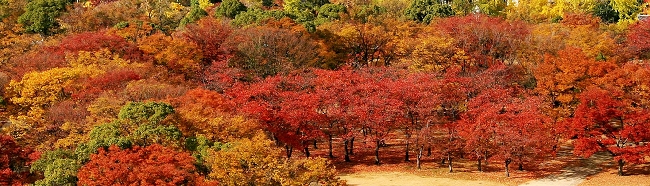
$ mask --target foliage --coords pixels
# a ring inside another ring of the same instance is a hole
[[[162,121],[170,114],[174,113],[174,108],[170,105],[165,103],[151,102],[144,103],[140,102],[131,102],[122,107],[118,115],[118,119],[125,120],[137,124],[149,123],[153,124],[157,124]]]
[[[439,1],[431,0],[414,0],[406,11],[405,10],[405,15],[408,19],[425,23],[430,23],[434,18],[439,17],[447,17],[455,15],[452,7],[447,4],[440,3]]]
[[[207,13],[202,7],[201,8],[198,0],[192,0],[191,7],[190,11],[186,14],[184,18],[180,21],[180,25],[181,27],[194,22],[198,20],[202,17],[207,16]]]
[[[77,175],[77,170],[81,167],[80,163],[76,160],[76,156],[73,151],[63,150],[55,150],[43,153],[40,158],[32,164],[31,168],[31,172],[38,172],[43,174],[44,178],[35,182],[35,185],[75,185],[76,181],[78,180]]]
[[[31,160],[29,156],[32,150],[19,146],[10,136],[2,135],[0,138],[0,184],[7,185],[19,185],[27,183],[29,174],[28,170]]]
[[[239,26],[243,27],[244,26],[255,24],[259,24],[266,20],[273,19],[279,20],[286,16],[286,12],[277,10],[272,10],[266,11],[261,9],[251,8],[253,9],[248,9],[248,10],[237,15],[233,21],[232,22],[233,25]]]
[[[246,12],[247,11],[247,7],[238,0],[224,0],[215,10],[215,16],[218,17],[226,17],[232,19],[233,19],[239,14],[242,12]]]
[[[599,1],[594,7],[592,10],[592,14],[598,17],[603,21],[601,22],[610,23],[614,23],[618,22],[619,18],[619,16],[618,12],[613,9],[610,3],[610,1]]]
[[[216,180],[220,183],[231,185],[245,185],[249,184],[256,185],[267,185],[271,184],[288,185],[302,185],[309,184],[314,182],[326,185],[340,185],[341,181],[336,176],[336,172],[329,168],[328,162],[323,159],[307,159],[295,162],[283,160],[280,156],[280,152],[278,148],[273,147],[273,142],[266,139],[261,133],[250,139],[245,139],[234,142],[231,147],[212,152],[207,162],[211,166],[212,170],[208,177]]]
[[[36,33],[47,36],[57,32],[57,30],[60,26],[56,18],[60,16],[62,12],[66,11],[66,6],[70,2],[67,0],[34,0],[29,2],[25,7],[25,13],[22,14],[18,20],[18,22],[24,25],[25,31],[29,32]]]
[[[645,21],[640,21],[630,27],[630,30],[627,35],[627,40],[629,49],[635,54],[637,58],[642,59],[650,59],[650,20],[643,20]]]
[[[129,185],[133,184],[146,185],[168,185],[191,184],[202,184],[203,180],[200,179],[193,164],[194,160],[188,153],[179,152],[157,145],[151,145],[153,146],[143,147],[136,146],[130,149],[126,149],[122,150],[114,146],[110,147],[108,151],[101,149],[98,154],[92,156],[89,162],[79,169],[79,184],[86,185]]]
[[[250,71],[250,75],[257,77],[264,77],[288,72],[297,69],[312,67],[318,66],[321,59],[319,55],[311,51],[318,50],[318,45],[313,41],[309,39],[307,34],[303,32],[295,32],[287,30],[265,27],[257,27],[244,30],[240,33],[240,37],[236,46],[239,50],[231,61],[231,64],[245,70]]]

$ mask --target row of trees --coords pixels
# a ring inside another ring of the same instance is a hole
[[[328,144],[328,157],[349,161],[356,151],[369,149],[375,153],[375,163],[380,164],[384,153],[380,147],[387,141],[404,141],[404,160],[416,159],[419,163],[424,153],[447,160],[451,172],[454,161],[462,158],[475,160],[479,168],[487,161],[504,163],[507,173],[511,163],[522,169],[550,157],[561,141],[572,140],[576,155],[589,156],[598,151],[609,152],[622,168],[626,163],[646,163],[647,156],[648,60],[650,56],[650,21],[635,22],[634,17],[643,10],[641,2],[595,1],[577,6],[572,0],[552,4],[530,1],[504,5],[499,1],[452,1],[445,3],[434,1],[236,1],[212,2],[205,0],[178,1],[116,0],[82,1],[52,0],[0,0],[0,63],[3,104],[0,164],[0,184],[64,185],[69,184],[227,184],[305,185],[316,182],[340,185],[333,167],[323,158],[295,158],[294,148],[311,157],[313,142]],[[343,146],[341,155],[334,152],[338,142]],[[478,6],[481,14],[468,14]]]

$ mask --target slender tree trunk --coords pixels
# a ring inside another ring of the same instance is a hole
[[[409,142],[408,138],[406,142],[405,153],[405,160],[406,162],[410,162],[409,153]]]
[[[488,166],[489,163],[488,158],[488,151],[485,151],[484,154],[483,158],[484,156],[485,166]]]
[[[287,155],[287,159],[290,159],[292,155],[293,147],[289,145],[285,145],[286,155]]]
[[[345,162],[351,162],[349,154],[348,146],[348,142],[349,143],[347,139],[344,142],[344,156]]]
[[[329,153],[329,157],[333,159],[334,158],[333,153],[333,138],[331,134],[329,134],[328,137],[328,143]]]
[[[317,141],[315,138],[313,141],[313,147],[314,149],[318,149],[317,145]]]
[[[375,163],[376,165],[380,165],[379,152],[380,144],[380,140],[376,140],[375,156]]]
[[[477,162],[478,160],[478,170],[479,172],[483,172],[482,167],[482,158],[478,158]]]
[[[432,154],[432,148],[429,146],[427,149],[427,156],[431,156]]]
[[[511,159],[506,159],[505,161],[505,165],[506,177],[509,177],[509,164],[511,163]]]
[[[421,146],[418,149],[418,153],[416,157],[417,167],[419,169],[421,169],[421,159],[423,152],[423,148],[425,147]]]
[[[354,154],[353,150],[355,137],[352,137],[350,141],[349,153],[350,155],[354,155]]]
[[[523,171],[524,170],[523,167],[523,163],[521,162],[519,162],[518,169],[519,171]]]
[[[618,174],[619,176],[623,176],[624,174],[623,170],[624,162],[622,159],[619,159],[618,162]]]
[[[447,159],[446,158],[442,158],[441,163],[441,165],[444,165],[445,164]]]
[[[453,172],[452,159],[450,153],[448,153],[447,156],[448,161],[449,173],[452,173]]]
[[[309,144],[308,145],[309,141],[302,141],[303,153],[304,153],[306,157],[310,157]]]

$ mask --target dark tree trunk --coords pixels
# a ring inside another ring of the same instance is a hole
[[[409,141],[408,138],[406,142],[405,155],[405,160],[403,161],[410,162],[409,153]]]
[[[349,154],[348,146],[348,142],[349,143],[347,139],[344,142],[344,156],[345,162],[351,162]]]
[[[317,141],[315,138],[313,141],[313,147],[314,149],[318,149],[317,145]]]
[[[333,138],[331,134],[329,134],[328,137],[328,143],[329,153],[329,157],[333,159],[334,158],[336,158],[333,155]]]
[[[288,145],[285,145],[286,155],[287,155],[287,159],[290,159],[292,155],[293,147]]]
[[[418,153],[416,157],[417,167],[419,169],[421,169],[421,159],[423,152],[423,148],[425,147],[421,146],[418,149]]]
[[[449,173],[452,173],[453,172],[452,159],[450,153],[448,153],[447,156],[448,161]]]
[[[431,156],[432,154],[432,148],[429,146],[427,149],[427,156]]]
[[[442,158],[441,163],[441,165],[444,165],[445,164],[447,159],[446,158]]]
[[[621,159],[619,159],[618,162],[618,175],[620,176],[624,176],[623,168],[624,164],[624,161]]]
[[[376,165],[380,165],[379,152],[380,144],[380,140],[376,140],[375,156],[375,163]]]
[[[306,157],[310,157],[310,152],[308,147],[306,147],[308,146],[304,147],[304,152]]]
[[[478,170],[479,172],[483,172],[482,167],[482,159],[480,158],[478,158]]]
[[[509,164],[511,163],[511,159],[507,159],[506,161],[505,159],[505,165],[506,177],[509,177]]]
[[[518,169],[519,171],[523,171],[524,170],[523,167],[523,163],[521,162],[519,162]]]
[[[410,162],[409,152],[410,138],[411,136],[409,132],[409,128],[407,126],[406,131],[406,138],[405,155],[405,162]],[[414,121],[415,120],[411,119],[411,123],[414,124]],[[414,117],[410,117],[412,118]]]
[[[354,145],[354,141],[355,139],[353,136],[350,141],[349,153],[350,155],[354,155],[353,149]]]

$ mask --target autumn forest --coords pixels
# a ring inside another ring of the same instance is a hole
[[[524,170],[538,170],[543,163],[555,159],[560,149],[571,149],[571,156],[586,158],[603,152],[616,167],[618,175],[626,175],[630,166],[650,164],[650,17],[650,1],[639,0],[264,0],[0,0],[0,185],[346,185],[345,180],[339,178],[341,167],[365,164],[369,167],[383,167],[389,162],[409,162],[409,169],[417,170],[444,165],[443,169],[454,172],[458,161],[471,165],[470,170],[498,172],[503,178]]]

